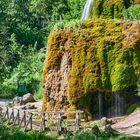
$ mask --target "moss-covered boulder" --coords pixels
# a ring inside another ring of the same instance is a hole
[[[103,20],[99,19],[97,20],[90,20],[84,21],[81,29],[68,28],[61,29],[57,31],[54,31],[50,34],[47,47],[47,51],[46,58],[44,66],[44,81],[43,79],[44,87],[44,99],[43,110],[59,109],[66,109],[73,105],[80,109],[89,110],[95,106],[97,101],[95,95],[99,92],[106,95],[105,98],[109,101],[112,93],[120,91],[127,91],[129,87],[136,87],[140,73],[140,24],[137,22],[127,22],[116,20]]]

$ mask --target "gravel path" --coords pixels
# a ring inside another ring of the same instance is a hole
[[[10,103],[11,99],[1,99],[0,97],[0,107],[3,107],[7,105],[8,103],[9,101]]]
[[[127,117],[125,118],[126,119],[116,124],[112,125],[112,128],[121,134],[126,134],[135,136],[139,136],[140,138],[140,109],[139,107],[136,111]]]

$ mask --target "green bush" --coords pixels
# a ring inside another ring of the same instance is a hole
[[[7,126],[5,122],[4,123],[2,119],[0,119],[0,140],[56,140],[56,138],[55,137],[51,137],[46,134],[47,133],[40,132],[30,131],[28,132],[24,132],[20,130],[16,127],[12,126]]]
[[[128,8],[125,12],[125,19],[136,20],[140,20],[140,5],[136,4],[138,5],[133,5]]]
[[[69,135],[67,135],[65,140],[95,140],[96,138],[95,134],[94,136],[90,131],[86,131],[84,132],[82,131],[73,135],[67,134]]]
[[[140,103],[139,102],[134,104],[133,104],[129,106],[126,112],[127,115],[128,113],[128,115],[134,112],[134,110],[138,108],[139,106],[140,108]]]
[[[99,136],[94,135],[91,131],[81,131],[74,134],[70,133],[67,134],[65,140],[136,140],[140,139],[136,137],[132,137],[125,135],[126,136],[122,135],[117,135],[107,132],[101,132]]]
[[[42,78],[43,64],[45,56],[44,50],[36,51],[33,46],[29,46],[29,48],[28,52],[25,51],[22,55],[20,59],[20,61],[18,65],[14,68],[9,77],[5,78],[5,79],[1,85],[0,90],[0,97],[9,97],[9,98],[13,97],[17,95],[17,85],[18,81],[21,82],[26,82],[27,86],[27,92],[29,92],[35,95],[37,99],[41,98],[42,90],[41,92],[42,84]]]

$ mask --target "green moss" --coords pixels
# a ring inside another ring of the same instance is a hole
[[[127,110],[126,113],[128,115],[134,112],[134,110],[140,107],[140,103],[136,103],[131,105],[130,105]]]
[[[91,12],[90,17],[93,18],[100,18],[109,19],[113,19],[117,18],[118,19],[122,19],[124,17],[123,12],[124,14],[124,9],[129,7],[130,3],[129,0],[95,0],[95,3]]]
[[[61,59],[66,50],[70,52],[72,61],[71,69],[69,75],[68,82],[68,86],[67,93],[69,102],[73,104],[77,103],[76,104],[82,107],[89,103],[91,98],[94,93],[101,92],[113,92],[123,90],[130,86],[137,85],[138,77],[140,73],[140,24],[135,22],[125,22],[117,20],[112,21],[110,20],[103,20],[100,19],[96,20],[88,20],[83,22],[84,28],[78,30],[66,28],[61,30],[52,32],[50,35],[49,39],[47,56],[44,67],[44,84],[49,70],[59,70]],[[60,46],[64,46],[64,51],[60,51]],[[85,99],[86,103],[83,102],[82,98]]]

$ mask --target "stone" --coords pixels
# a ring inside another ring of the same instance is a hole
[[[22,99],[23,103],[25,104],[31,102],[35,102],[35,100],[32,94],[30,93],[28,93],[24,95]]]
[[[31,105],[30,104],[25,106],[24,107],[25,110],[32,109],[36,109],[35,105],[33,105],[35,104]]]
[[[108,118],[104,117],[101,119],[101,123],[104,125],[108,124],[107,123],[107,119]]]
[[[23,105],[23,102],[22,97],[16,96],[12,101],[13,106],[16,106]]]

